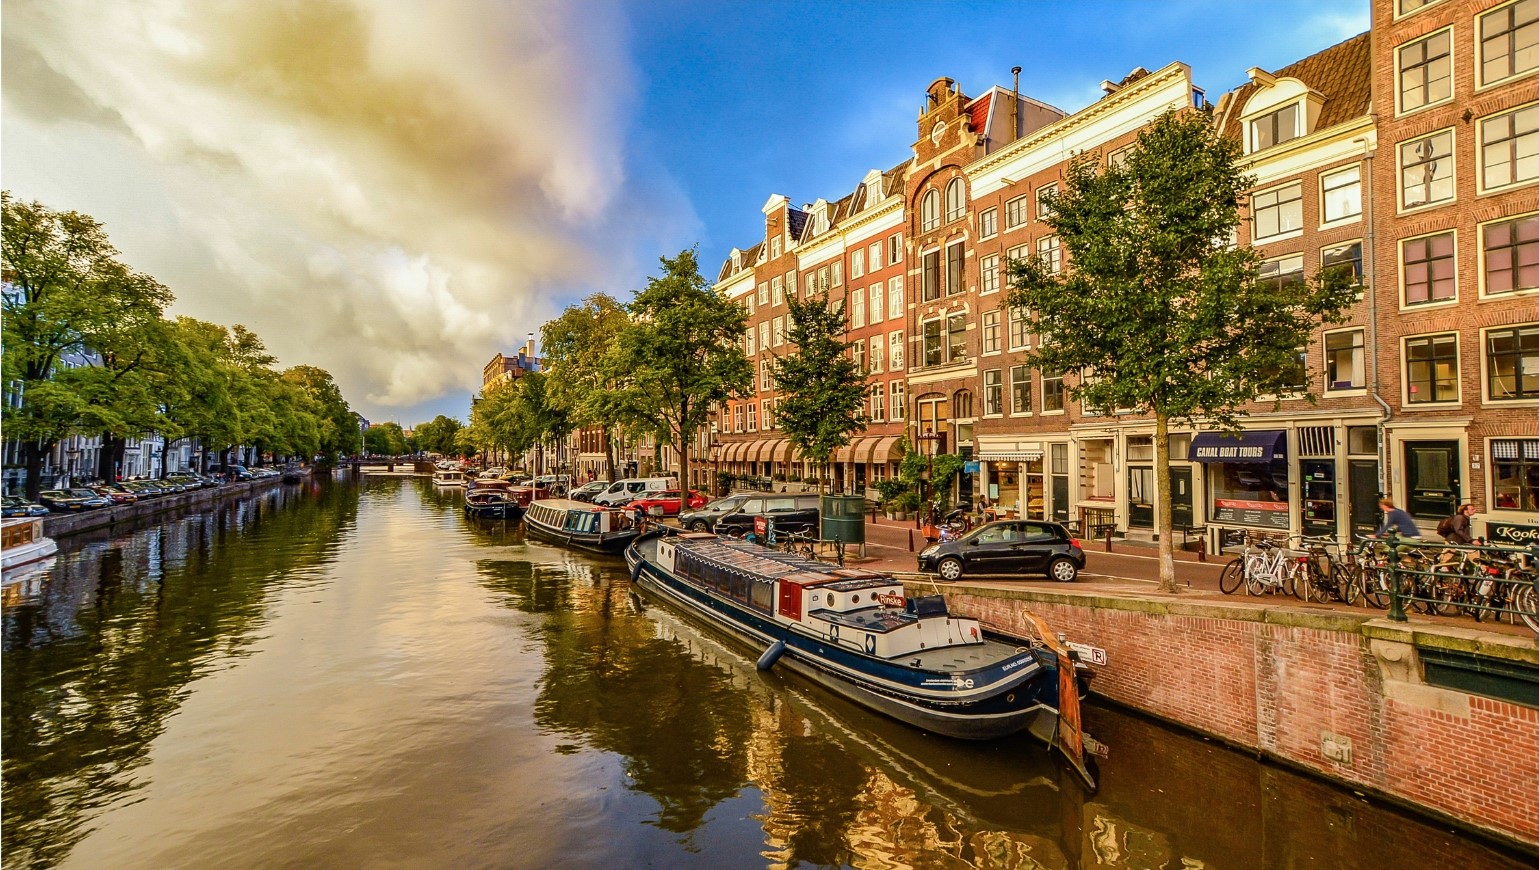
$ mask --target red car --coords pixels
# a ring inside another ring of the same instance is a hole
[[[682,509],[680,491],[675,490],[648,493],[645,497],[632,500],[623,507],[627,511],[633,513],[639,509],[649,515],[678,516]],[[707,499],[697,491],[690,489],[688,497],[688,509],[696,509],[707,504]]]
[[[102,497],[110,498],[114,504],[134,504],[138,499],[136,494],[120,484],[105,484],[91,488]]]

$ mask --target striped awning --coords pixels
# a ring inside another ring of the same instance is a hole
[[[772,440],[771,461],[778,462],[786,462],[790,461],[790,449],[789,440],[784,438]]]
[[[977,439],[977,451],[974,458],[985,461],[1036,461],[1041,459],[1044,453],[1041,442],[1020,440],[1010,437],[980,435]]]
[[[867,464],[883,463],[899,459],[895,454],[896,447],[902,436],[883,436],[869,439],[871,443],[869,452],[865,455]]]
[[[743,461],[743,453],[750,442],[744,441],[736,441],[728,444],[725,449],[724,457],[725,461],[732,462]]]
[[[769,459],[771,440],[760,440],[752,443],[748,457],[748,461],[766,462],[770,461]]]

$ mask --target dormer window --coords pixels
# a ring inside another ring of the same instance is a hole
[[[1261,150],[1299,137],[1298,120],[1298,103],[1293,103],[1282,107],[1251,122],[1254,150]]]

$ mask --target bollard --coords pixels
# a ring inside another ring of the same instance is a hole
[[[913,531],[911,528],[908,532],[908,552],[915,552],[915,548],[913,538]]]
[[[1108,524],[1105,528],[1104,550],[1109,553],[1112,552],[1112,537],[1114,529],[1113,525]]]
[[[1204,563],[1207,561],[1206,538],[1200,538],[1198,542],[1197,555],[1197,561]]]

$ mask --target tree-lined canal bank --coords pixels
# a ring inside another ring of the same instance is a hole
[[[755,672],[751,658],[631,592],[623,565],[532,543],[499,521],[466,522],[456,492],[435,491],[425,480],[369,479],[278,488],[116,537],[89,535],[61,558],[37,593],[5,610],[3,663],[4,851],[7,866],[669,866],[1142,866],[1521,867],[1524,861],[1426,821],[1113,709],[1090,707],[1088,729],[1111,747],[1097,794],[1088,795],[1028,738],[972,746],[931,737],[859,711],[791,677]]]

